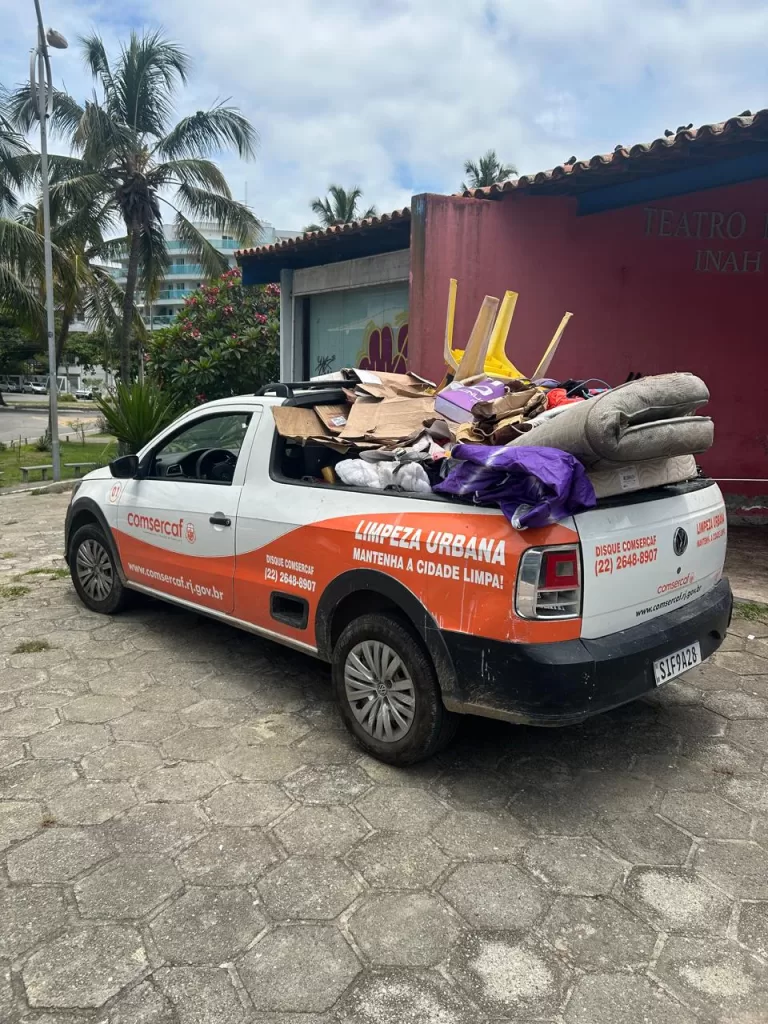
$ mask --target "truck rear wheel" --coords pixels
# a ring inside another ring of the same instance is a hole
[[[344,722],[359,744],[369,753],[378,759],[394,765],[408,765],[432,756],[451,741],[458,723],[458,716],[444,708],[434,667],[428,654],[407,626],[392,616],[381,614],[366,614],[352,621],[343,631],[334,649],[332,661],[334,687]]]

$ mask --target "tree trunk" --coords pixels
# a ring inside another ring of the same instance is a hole
[[[64,347],[68,338],[69,331],[73,317],[71,311],[66,311],[62,314],[60,330],[56,340],[56,370],[62,361],[62,356]]]
[[[140,252],[140,226],[134,222],[128,229],[129,249],[129,255],[126,281],[123,304],[123,315],[119,338],[119,354],[120,374],[121,380],[128,385],[131,379],[131,351],[130,342],[133,323],[135,290],[137,281]]]

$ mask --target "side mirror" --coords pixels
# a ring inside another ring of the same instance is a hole
[[[139,459],[134,453],[117,458],[108,465],[112,476],[118,479],[132,479],[137,475],[139,467]]]

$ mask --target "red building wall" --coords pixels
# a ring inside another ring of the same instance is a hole
[[[440,380],[448,280],[455,276],[459,282],[454,347],[463,347],[484,294],[502,295],[507,288],[520,292],[506,353],[521,370],[531,374],[566,309],[574,313],[549,373],[558,378],[599,376],[616,386],[633,370],[646,374],[688,369],[705,378],[713,397],[706,411],[716,422],[716,446],[700,460],[707,471],[718,479],[749,478],[763,483],[728,482],[723,488],[746,495],[768,493],[768,408],[763,393],[768,383],[768,320],[765,315],[768,272],[768,192],[763,180],[577,217],[575,199],[510,196],[498,202],[429,195],[415,199],[413,207],[410,314],[410,369]]]

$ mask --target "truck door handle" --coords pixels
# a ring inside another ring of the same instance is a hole
[[[221,513],[216,513],[209,518],[209,522],[214,525],[227,527],[231,526],[231,519],[225,516]]]

